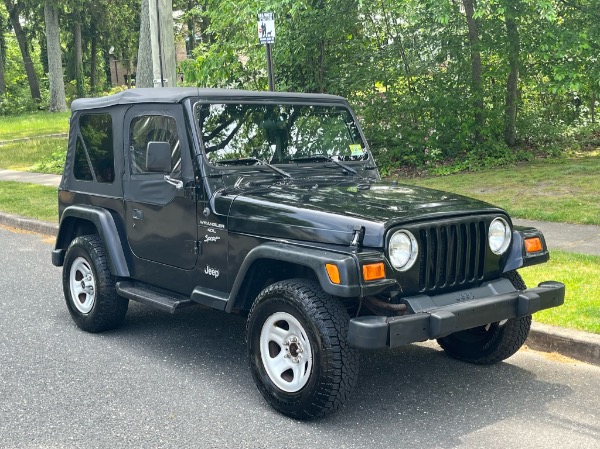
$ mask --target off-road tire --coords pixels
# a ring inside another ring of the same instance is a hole
[[[450,357],[466,362],[481,365],[488,365],[500,362],[515,354],[525,342],[528,336],[531,324],[531,315],[509,319],[505,324],[495,323],[455,333],[437,340],[439,344]],[[503,276],[510,280],[514,287],[519,290],[523,290],[527,288],[520,275],[515,271],[510,271]]]
[[[128,308],[128,300],[118,295],[115,288],[116,279],[110,272],[104,246],[98,235],[86,235],[75,238],[71,243],[66,253],[63,269],[63,291],[68,310],[78,327],[85,331],[94,333],[104,331],[118,327],[122,323]],[[72,296],[71,280],[73,263],[90,267],[94,292],[94,298],[91,302],[89,311],[81,311],[82,304],[74,304],[77,299]]]
[[[248,357],[253,378],[260,392],[273,408],[283,414],[296,419],[306,420],[317,418],[339,409],[349,397],[357,381],[358,376],[359,356],[357,349],[348,344],[347,337],[349,317],[346,310],[339,301],[324,292],[317,282],[301,279],[294,279],[277,282],[265,288],[255,300],[248,317],[246,333]],[[263,325],[276,314],[293,317],[301,325],[311,348],[312,358],[309,375],[305,385],[297,391],[287,392],[278,387],[269,376],[261,355],[261,332],[265,332]]]

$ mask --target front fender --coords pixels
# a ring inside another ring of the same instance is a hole
[[[329,294],[342,297],[357,297],[361,295],[361,287],[357,260],[354,254],[344,254],[326,250],[309,248],[281,242],[269,242],[252,249],[247,255],[241,266],[231,291],[225,311],[229,312],[233,309],[247,273],[253,263],[262,259],[288,262],[307,267],[314,272],[323,290]],[[330,280],[325,267],[325,263],[335,263],[340,271],[340,284],[333,284]]]

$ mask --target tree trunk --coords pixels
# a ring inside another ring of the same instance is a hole
[[[471,86],[473,98],[473,102],[475,125],[474,135],[477,142],[482,142],[482,132],[484,125],[484,106],[482,76],[482,67],[480,49],[479,24],[474,17],[474,0],[462,0],[465,11],[468,29],[468,35],[470,48],[471,64]]]
[[[96,33],[96,28],[92,23],[91,28],[91,46],[90,53],[91,51],[90,60],[90,87],[92,92],[96,93],[97,75],[97,43],[98,39]]]
[[[36,101],[41,101],[41,97],[38,78],[35,72],[34,66],[29,52],[29,48],[26,35],[21,26],[19,19],[20,11],[18,5],[10,0],[4,0],[4,3],[9,14],[10,20],[17,40],[19,45],[23,60],[25,69],[29,84],[32,98]]]
[[[4,72],[4,70],[5,65],[4,58],[3,49],[1,43],[0,41],[0,93],[1,95],[5,94],[7,90]]]
[[[49,73],[50,97],[49,110],[52,112],[66,111],[67,109],[64,84],[59,29],[58,10],[50,5],[49,0],[46,0],[45,5],[44,12],[46,28],[46,33]]]
[[[516,125],[518,92],[519,62],[520,46],[520,39],[519,32],[516,20],[517,16],[517,10],[513,0],[507,0],[504,2],[505,10],[505,24],[507,32],[508,46],[508,58],[510,71],[507,82],[506,100],[505,107],[505,126],[504,135],[506,144],[510,147],[516,145]]]
[[[76,83],[77,97],[86,97],[85,80],[83,66],[83,59],[82,36],[81,24],[80,19],[78,11],[75,15],[74,34],[74,42],[75,64]]]
[[[192,54],[193,50],[194,50],[196,45],[195,38],[195,17],[190,17],[187,22],[188,34],[188,54]],[[196,2],[193,0],[188,0],[188,7],[187,9],[189,13],[194,7]]]
[[[142,0],[141,3],[140,29],[136,76],[136,87],[154,87],[153,80],[153,69],[152,52],[150,31],[149,2],[155,0]]]
[[[591,117],[591,124],[595,124],[596,97],[595,86],[592,86],[591,99],[590,105]]]

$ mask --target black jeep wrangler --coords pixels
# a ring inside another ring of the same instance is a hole
[[[117,327],[123,321],[130,299],[171,312],[195,304],[247,315],[247,349],[251,371],[260,392],[275,409],[294,418],[309,419],[337,409],[349,396],[358,376],[358,348],[386,348],[435,338],[450,356],[476,364],[493,364],[513,355],[527,339],[532,313],[564,303],[564,285],[550,280],[528,290],[516,269],[547,261],[549,256],[543,236],[537,229],[515,227],[504,210],[476,200],[444,192],[382,182],[366,141],[348,102],[338,96],[186,88],[134,89],[106,98],[74,100],[65,170],[59,190],[60,227],[51,261],[63,269],[64,294],[70,314],[81,329],[94,333]]]

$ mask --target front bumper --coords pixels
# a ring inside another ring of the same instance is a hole
[[[507,289],[508,280],[500,280],[480,287],[434,297],[423,295],[404,299],[412,313],[402,316],[387,317],[383,316],[367,316],[352,318],[349,323],[348,340],[351,344],[359,348],[372,349],[387,347],[394,347],[415,342],[443,337],[456,332],[512,318],[530,315],[538,311],[561,305],[564,301],[565,287],[562,283],[551,281],[540,283],[538,287],[518,291],[513,288]]]

